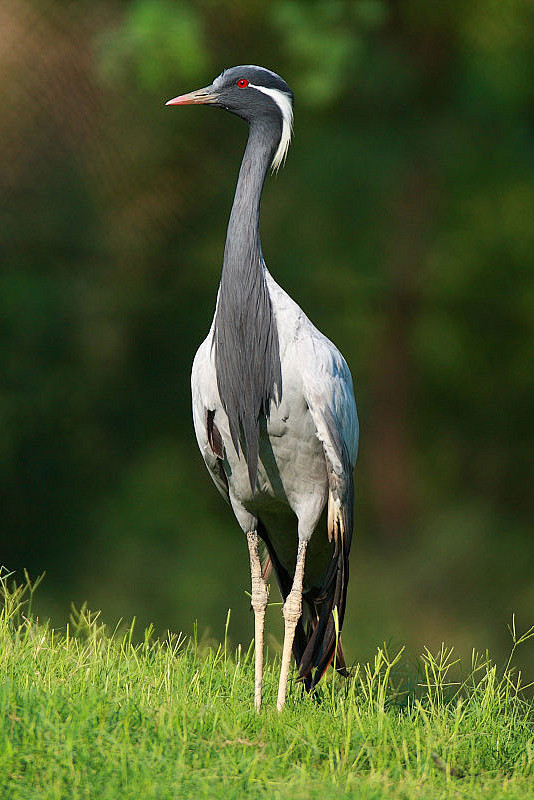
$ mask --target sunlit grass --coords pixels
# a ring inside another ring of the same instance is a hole
[[[534,707],[513,660],[518,646],[532,646],[533,628],[521,636],[512,624],[511,657],[501,670],[486,656],[473,655],[472,664],[463,677],[451,649],[423,653],[419,675],[407,675],[403,652],[388,653],[387,648],[379,648],[372,663],[355,666],[349,680],[329,679],[321,683],[316,699],[304,695],[293,681],[284,713],[275,712],[278,661],[269,659],[265,671],[264,707],[260,716],[254,713],[252,648],[230,650],[225,641],[214,649],[177,635],[158,641],[148,629],[140,643],[134,640],[133,630],[108,632],[98,616],[82,608],[63,631],[56,631],[31,616],[32,586],[8,588],[6,575],[0,581],[3,605],[0,617],[0,798],[194,798],[198,797],[251,798],[438,798],[449,797],[534,798]]]

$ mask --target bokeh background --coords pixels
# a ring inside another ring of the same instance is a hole
[[[113,625],[119,617],[174,630],[222,638],[227,609],[232,608],[230,638],[247,644],[252,636],[247,549],[238,527],[212,485],[196,448],[190,415],[189,374],[195,350],[208,331],[214,307],[228,215],[247,129],[241,120],[209,108],[165,109],[164,100],[207,83],[227,66],[260,63],[282,74],[295,91],[295,136],[285,169],[265,185],[261,239],[270,271],[345,354],[354,376],[361,423],[355,534],[345,645],[349,660],[367,658],[381,642],[406,643],[414,659],[424,645],[453,644],[467,660],[473,646],[504,659],[513,611],[521,630],[534,623],[533,439],[534,371],[534,5],[531,0],[405,0],[121,0],[0,0],[0,488],[1,562],[11,570],[47,575],[36,599],[38,612],[60,626],[84,600]],[[268,614],[272,648],[280,632],[279,607]]]

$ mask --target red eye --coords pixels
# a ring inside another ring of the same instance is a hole
[[[239,88],[244,88],[248,86],[249,85],[249,81],[246,79],[242,78],[237,81],[237,84]]]

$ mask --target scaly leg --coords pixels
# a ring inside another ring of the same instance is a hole
[[[285,703],[287,687],[288,676],[294,638],[296,627],[302,612],[302,593],[306,550],[307,542],[299,540],[295,572],[291,590],[285,601],[283,608],[283,613],[285,624],[284,641],[277,702],[277,710],[281,711]]]
[[[255,617],[255,694],[254,701],[256,712],[260,711],[262,695],[262,685],[264,632],[265,612],[268,600],[268,588],[263,577],[258,548],[258,535],[256,531],[247,533],[247,538],[250,557],[251,577],[252,588],[251,593],[251,604],[253,608]]]

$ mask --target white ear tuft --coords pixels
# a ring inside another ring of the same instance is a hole
[[[282,116],[282,131],[280,141],[272,162],[271,167],[273,172],[277,172],[284,162],[288,151],[292,135],[293,119],[293,112],[292,101],[289,95],[278,89],[264,87],[252,84],[250,86],[270,96],[275,102],[279,108]]]

